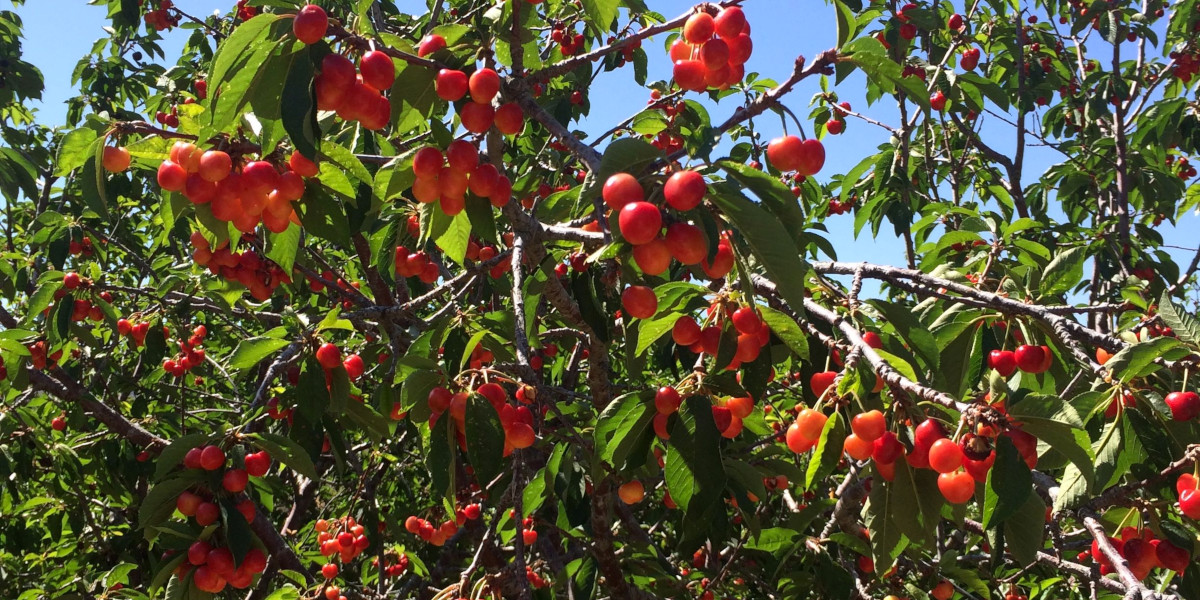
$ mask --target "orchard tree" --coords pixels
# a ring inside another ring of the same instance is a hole
[[[641,0],[435,0],[427,14],[403,14],[391,0],[242,0],[226,14],[196,18],[165,0],[94,0],[108,7],[107,33],[77,65],[65,126],[51,128],[23,104],[42,95],[42,75],[22,56],[19,19],[0,12],[0,188],[3,192],[0,448],[0,595],[6,598],[343,599],[575,598],[1199,599],[1200,399],[1196,392],[1200,323],[1191,307],[1200,256],[1177,265],[1157,228],[1200,206],[1195,156],[1200,153],[1200,1],[1060,2],[833,0],[837,45],[778,59],[792,74],[775,82],[748,71],[754,19],[780,18],[732,0],[662,15]],[[591,83],[610,71],[629,72],[650,98],[644,108],[602,133],[578,124],[593,105],[612,100]],[[832,228],[898,240],[904,254],[874,263],[838,263]],[[848,128],[882,128],[886,140],[856,162],[827,165],[824,154]],[[160,36],[190,34],[177,63],[166,65]],[[648,64],[670,60],[670,80],[648,81]],[[866,107],[838,98],[839,85],[865,90]],[[788,109],[813,93],[807,119]],[[1057,161],[1027,159],[1035,146]]]

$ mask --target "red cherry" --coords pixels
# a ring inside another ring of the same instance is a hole
[[[872,456],[877,463],[888,464],[894,463],[898,458],[904,454],[904,447],[893,432],[885,431],[884,434],[874,441]]]
[[[715,31],[715,23],[714,19],[710,14],[703,12],[698,12],[689,17],[685,23],[683,29],[683,37],[688,43],[695,44],[701,44],[711,38]]]
[[[213,445],[202,447],[199,457],[199,464],[202,469],[211,471],[221,468],[225,462],[225,455],[221,448]]]
[[[992,350],[989,354],[989,365],[1004,377],[1008,377],[1015,373],[1017,366],[1015,355],[1012,351],[1002,350]]]
[[[618,225],[623,236],[628,243],[635,245],[646,244],[657,237],[662,227],[662,218],[661,213],[657,207],[647,202],[630,202],[621,209],[618,220]]]
[[[634,246],[632,254],[637,265],[645,274],[654,276],[661,275],[669,268],[675,246],[671,243],[680,244],[678,239],[673,240],[669,230],[667,238],[658,237],[644,244]],[[672,227],[680,225],[687,226],[686,224],[678,223]]]
[[[680,396],[674,387],[664,386],[657,390],[654,401],[656,410],[660,414],[668,415],[677,411],[682,401]]]
[[[246,472],[249,476],[260,477],[264,475],[269,471],[271,462],[269,453],[265,451],[247,454],[244,459],[244,463]]]
[[[960,31],[963,27],[963,16],[957,13],[954,13],[948,18],[947,25],[948,28],[953,31]]]
[[[232,469],[225,472],[222,478],[222,487],[227,491],[231,493],[239,493],[246,488],[248,481],[248,474],[245,470],[239,469]]]
[[[716,34],[723,38],[734,37],[741,33],[747,25],[747,21],[743,11],[740,7],[734,6],[723,8],[714,19],[714,29]]]
[[[1177,421],[1189,421],[1196,418],[1200,413],[1200,394],[1193,392],[1172,392],[1165,397],[1165,402],[1171,410],[1172,418]]]
[[[915,429],[914,436],[914,446],[927,449],[931,447],[937,440],[944,438],[945,435],[940,423],[932,419],[926,419],[919,424]]]
[[[359,67],[363,79],[363,83],[372,89],[379,92],[390,89],[395,79],[395,66],[391,57],[381,51],[373,50],[364,54],[360,60]]]
[[[365,365],[363,360],[358,354],[351,354],[346,357],[343,362],[343,366],[347,372],[348,376],[350,380],[356,380],[361,377],[365,370]]]
[[[1020,345],[1014,353],[1015,363],[1021,371],[1033,373],[1040,372],[1042,366],[1045,361],[1045,354],[1042,347],[1029,345]]]
[[[762,326],[762,322],[754,308],[749,306],[744,306],[737,309],[732,315],[731,319],[734,326],[739,332],[746,334],[754,334],[758,333]]]
[[[657,299],[653,290],[647,286],[634,286],[627,287],[621,296],[622,306],[626,314],[631,317],[641,319],[647,319],[653,317],[657,311]]]
[[[417,51],[418,57],[424,57],[446,47],[447,43],[443,36],[435,34],[429,34],[420,40]]]
[[[1200,490],[1192,489],[1185,489],[1179,495],[1179,506],[1182,513],[1192,519],[1200,520]]]
[[[497,72],[489,68],[483,68],[473,72],[469,78],[468,85],[472,101],[479,103],[485,103],[490,104],[499,91],[501,82]]]
[[[342,365],[341,353],[339,348],[335,345],[327,342],[321,345],[316,352],[316,358],[318,362],[324,369],[329,370],[335,369]]]
[[[813,395],[819,398],[823,396],[828,388],[832,385],[838,374],[837,372],[831,371],[825,371],[813,374],[810,379],[810,388]]]
[[[207,563],[208,555],[212,548],[209,543],[203,540],[198,540],[190,545],[187,551],[187,561],[194,566],[199,566]]]
[[[197,507],[195,514],[195,519],[197,524],[203,527],[216,522],[219,516],[219,508],[214,502],[201,502]]]
[[[691,316],[684,315],[679,317],[673,325],[672,334],[673,339],[678,346],[690,346],[698,342],[701,336],[701,328]]]
[[[682,89],[692,91],[703,91],[708,87],[707,78],[707,72],[702,61],[689,59],[676,61],[673,68],[673,79]]]
[[[855,415],[851,420],[851,428],[857,436],[868,442],[873,442],[881,437],[886,430],[886,424],[884,416],[879,410],[872,410],[867,412]]]
[[[461,107],[459,114],[460,120],[464,128],[473,133],[481,134],[486,132],[491,126],[494,121],[494,117],[495,111],[490,104],[468,103]]]
[[[446,160],[450,168],[461,173],[468,173],[474,170],[478,164],[479,156],[478,150],[471,142],[464,140],[455,140],[448,145],[446,151]]]
[[[931,95],[929,100],[932,109],[939,112],[944,111],[947,99],[941,90],[935,92]]]
[[[698,264],[706,258],[708,250],[707,245],[707,239],[701,229],[688,223],[676,222],[668,227],[664,242],[669,255],[685,265],[691,265]]]
[[[602,189],[602,196],[606,204],[611,208],[620,211],[626,204],[643,201],[645,197],[643,189],[637,179],[627,173],[616,173],[607,179]]]
[[[433,147],[427,146],[420,149],[414,154],[413,161],[413,169],[414,173],[418,178],[431,179],[437,177],[445,164],[445,159],[441,151]]]
[[[441,99],[453,102],[460,100],[467,92],[469,87],[467,75],[461,71],[447,69],[443,69],[438,72],[435,82],[435,90],[437,94]]]
[[[707,186],[702,175],[696,171],[684,170],[675,173],[669,177],[663,188],[663,192],[666,203],[676,210],[685,211],[693,209],[700,204],[707,190]]]
[[[300,9],[293,21],[293,33],[301,42],[311,45],[323,39],[327,31],[328,23],[328,17],[326,13],[320,6],[309,4]]]
[[[431,410],[434,414],[445,412],[450,406],[453,399],[453,393],[444,387],[439,386],[433,388],[428,395],[428,403]]]
[[[967,502],[973,497],[975,489],[975,481],[968,473],[960,471],[953,473],[943,473],[938,476],[938,488],[949,503],[956,504],[962,504]]]
[[[335,578],[338,574],[339,570],[337,564],[333,563],[328,563],[323,565],[321,569],[322,576],[326,579],[331,579]]]
[[[524,115],[520,106],[515,103],[502,104],[495,112],[494,121],[497,130],[506,135],[515,135],[521,133],[524,127]]]
[[[932,469],[941,473],[948,473],[957,470],[963,463],[964,456],[961,447],[953,441],[947,438],[943,438],[934,442],[929,449],[929,464]]]
[[[184,167],[170,160],[165,160],[160,165],[157,174],[157,181],[161,188],[168,191],[180,192],[184,190],[186,186],[188,174]]]

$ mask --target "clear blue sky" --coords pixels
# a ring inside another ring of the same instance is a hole
[[[41,123],[62,124],[65,113],[64,101],[75,92],[69,77],[77,61],[103,33],[105,8],[87,5],[84,0],[32,0],[16,10],[25,23],[25,57],[42,70],[46,80],[45,100],[39,106]],[[820,0],[749,0],[743,5],[752,28],[755,51],[746,69],[779,81],[789,76],[795,55],[812,56],[835,45],[836,26],[833,8]],[[646,91],[635,85],[631,67],[601,77],[591,93],[591,114],[579,127],[597,134],[640,109],[648,97]],[[852,215],[832,216],[827,223],[840,260],[874,262],[903,265],[903,244],[888,235],[886,225],[879,240],[872,240],[867,231],[856,241],[852,234]],[[846,133],[825,138],[827,160],[823,175],[846,172],[888,138],[885,130],[850,118]],[[855,109],[891,125],[898,121],[894,106],[885,101],[867,109],[861,77],[852,77],[835,89],[842,99],[851,102]],[[1200,215],[1190,214],[1182,218],[1179,226],[1162,231],[1168,244],[1193,248],[1200,243]],[[650,80],[670,78],[670,64],[663,47],[663,35],[644,45],[650,57]],[[816,78],[804,81],[784,102],[803,120],[812,95],[820,90]],[[1041,147],[1027,150],[1026,178],[1031,178],[1062,158],[1056,152]],[[234,0],[176,0],[176,6],[197,17],[229,9]],[[1014,147],[1012,128],[993,119],[984,129],[984,137],[1000,151]],[[687,10],[694,3],[682,0],[647,0],[648,6],[670,18]],[[165,48],[169,56],[177,56],[188,33],[177,30],[166,35]],[[709,106],[714,123],[724,119],[736,106],[732,97],[720,106]],[[757,128],[770,136],[782,131],[777,118],[763,116]],[[396,2],[402,11],[423,12],[426,4],[408,0]],[[1184,267],[1191,258],[1192,251],[1168,249]]]

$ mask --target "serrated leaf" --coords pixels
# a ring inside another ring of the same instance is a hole
[[[782,341],[801,360],[807,360],[809,356],[809,349],[806,336],[799,326],[791,317],[784,313],[765,306],[759,306],[758,310],[763,321],[770,329],[772,333]]]
[[[779,221],[744,197],[737,194],[717,193],[708,196],[745,236],[755,256],[760,262],[779,293],[796,314],[802,315],[805,292],[804,283],[810,268],[792,242],[790,236]]]
[[[1166,325],[1172,329],[1175,336],[1184,341],[1194,345],[1200,345],[1200,319],[1190,314],[1174,303],[1165,290],[1158,303],[1158,313]]]

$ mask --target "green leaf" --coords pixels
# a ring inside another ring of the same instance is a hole
[[[203,481],[204,473],[198,470],[188,470],[172,478],[160,482],[151,488],[142,501],[138,509],[138,523],[140,528],[146,530],[147,540],[154,536],[152,527],[168,519],[175,510],[176,500],[181,492]]]
[[[1056,255],[1046,267],[1042,273],[1041,285],[1039,289],[1041,293],[1040,298],[1046,298],[1058,295],[1068,291],[1082,280],[1084,263],[1087,257],[1085,247],[1080,246],[1068,249]]]
[[[810,267],[797,250],[786,230],[777,220],[744,197],[737,194],[719,193],[710,195],[710,198],[745,236],[755,255],[760,261],[782,297],[796,314],[802,315],[805,292],[804,282],[807,277]]]
[[[1128,382],[1134,378],[1143,377],[1161,368],[1153,362],[1169,350],[1179,345],[1179,340],[1164,336],[1154,338],[1134,344],[1123,349],[1109,359],[1104,366],[1114,377],[1122,382]]]
[[[467,453],[481,487],[493,480],[502,471],[505,434],[501,426],[497,412],[488,400],[478,394],[471,394],[467,402],[465,418],[465,436],[467,443]]]
[[[275,262],[286,273],[292,272],[296,256],[299,250],[301,235],[301,228],[292,222],[284,231],[279,233],[269,232],[267,236],[267,258]]]
[[[373,179],[371,174],[353,152],[338,144],[330,142],[321,145],[320,152],[323,159],[329,162],[342,172],[356,179],[358,183],[373,184]]]
[[[796,197],[792,194],[791,190],[778,179],[761,170],[752,168],[747,165],[723,159],[719,164],[729,175],[733,179],[752,192],[766,209],[771,212],[791,235],[793,242],[799,243],[799,235],[805,231],[805,218]]]
[[[596,31],[602,33],[608,31],[618,14],[618,0],[582,0],[582,4],[585,12],[595,26]]]
[[[464,210],[451,218],[439,209],[433,211],[435,225],[444,224],[444,230],[434,240],[435,244],[440,248],[447,257],[459,264],[464,264],[465,257],[471,234],[471,222],[468,214]]]
[[[940,362],[940,353],[937,341],[927,327],[921,323],[913,313],[911,308],[880,300],[872,300],[868,303],[879,311],[902,339],[906,341],[916,352],[919,356],[925,360],[930,368],[937,368]]]
[[[1046,519],[1045,504],[1037,494],[1029,493],[1023,503],[1003,522],[1005,546],[1021,566],[1032,564],[1036,560],[1038,551],[1042,549],[1044,541]]]
[[[697,395],[686,399],[677,416],[672,418],[665,470],[666,482],[672,497],[683,512],[683,535],[679,543],[680,551],[689,553],[701,544],[714,528],[723,527],[725,523],[723,496],[727,479],[720,451],[721,436],[713,420],[711,402],[708,398]]]
[[[654,436],[652,424],[656,412],[653,400],[654,390],[645,390],[621,396],[609,403],[598,417],[593,435],[597,458],[607,462],[621,471],[638,465],[625,465],[638,457],[632,455],[635,448],[642,448],[642,462]]]
[[[600,168],[595,177],[589,180],[580,193],[575,212],[581,214],[591,209],[594,200],[601,194],[603,184],[611,175],[622,172],[626,172],[637,175],[640,170],[662,156],[661,151],[640,138],[620,138],[608,144],[602,157]]]
[[[54,174],[59,177],[65,176],[74,170],[83,167],[87,160],[95,154],[95,144],[99,143],[96,131],[87,127],[83,127],[71,131],[64,136],[60,145]]]
[[[886,572],[908,542],[896,522],[910,519],[916,521],[917,505],[910,500],[906,502],[898,497],[894,486],[883,482],[882,477],[878,477],[872,486],[864,512],[864,524],[871,532],[871,551],[877,572]],[[897,475],[902,468],[907,470],[907,463],[903,461],[896,461]]]
[[[763,320],[774,334],[801,360],[807,360],[809,356],[809,348],[807,342],[807,337],[795,321],[791,317],[784,313],[765,306],[759,306],[758,309]]]
[[[805,477],[805,490],[811,490],[815,483],[821,482],[834,471],[842,457],[843,445],[846,435],[845,427],[839,414],[835,412],[828,418],[822,431],[818,442],[809,461]]]
[[[1176,337],[1193,345],[1200,345],[1200,321],[1193,315],[1188,314],[1185,310],[1173,302],[1169,295],[1164,291],[1158,302],[1158,313],[1166,325],[1172,329]]]
[[[275,352],[291,344],[290,340],[264,337],[255,337],[240,341],[229,358],[228,368],[239,370],[252,367]]]
[[[311,160],[317,160],[320,140],[320,133],[317,122],[317,108],[314,83],[315,46],[310,46],[295,54],[286,78],[280,99],[281,103],[280,113],[282,122],[296,150]]]
[[[245,435],[257,447],[268,452],[273,460],[277,460],[306,478],[317,479],[318,475],[314,464],[307,451],[294,440],[285,436],[273,433],[260,432]]]
[[[1021,430],[1033,435],[1067,458],[1078,470],[1085,483],[1090,487],[1094,474],[1094,457],[1087,432],[1083,428],[1083,422],[1073,407],[1060,398],[1052,396],[1031,394],[1011,405],[1008,410],[1009,417],[1021,423]]]
[[[1032,492],[1032,473],[1008,436],[999,436],[995,449],[996,457],[987,479],[983,515],[983,527],[990,529],[1003,522],[1019,510]]]
[[[453,484],[454,475],[453,468],[456,446],[450,415],[442,415],[430,430],[429,435],[429,446],[426,452],[426,466],[431,478],[431,491],[437,497],[452,495],[454,491]]]

